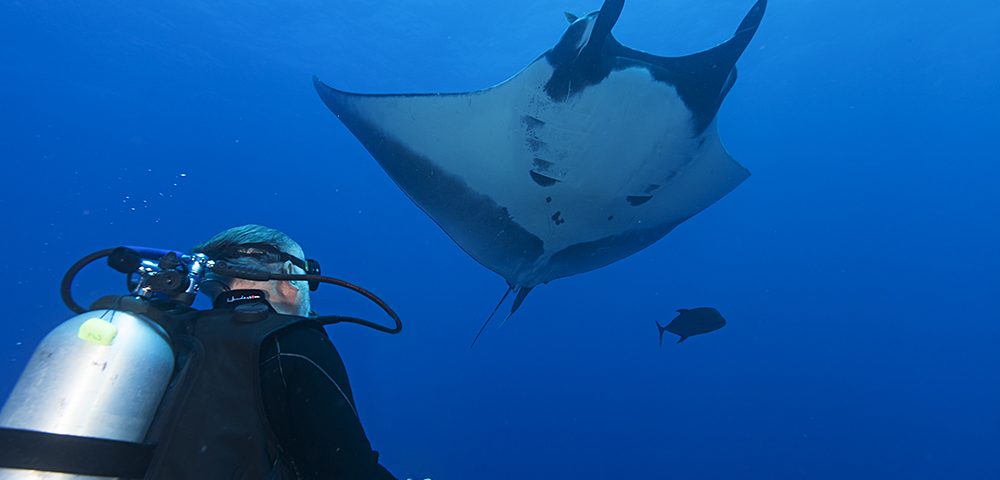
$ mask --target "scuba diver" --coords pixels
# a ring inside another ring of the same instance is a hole
[[[398,316],[375,295],[349,283],[320,275],[318,262],[306,258],[301,246],[281,231],[258,225],[244,225],[223,231],[193,249],[192,254],[122,247],[94,253],[72,267],[63,282],[63,300],[79,314],[51,332],[37,349],[0,415],[0,478],[37,478],[18,473],[59,472],[86,477],[185,479],[191,478],[379,480],[396,478],[379,463],[362,426],[343,362],[322,326],[342,322],[356,323],[394,334],[403,328]],[[395,329],[352,317],[320,317],[310,309],[310,292],[324,282],[349,288],[375,302],[397,323]],[[86,310],[75,303],[69,291],[74,275],[87,264],[102,257],[127,276],[133,295],[105,297]],[[198,290],[213,299],[213,309],[201,311],[190,307]],[[77,381],[57,381],[61,374]]]
[[[346,369],[336,349],[321,326],[313,323],[299,323],[269,334],[261,341],[259,354],[260,389],[266,420],[276,438],[278,455],[299,479],[390,479],[395,477],[379,465],[361,424],[348,380]],[[194,252],[206,254],[210,258],[228,260],[230,264],[288,274],[308,274],[309,269],[303,249],[287,235],[277,230],[257,225],[247,225],[226,230],[194,248]],[[215,299],[214,308],[226,310],[247,301],[256,301],[253,292],[263,292],[264,299],[278,314],[307,317],[311,314],[309,285],[307,281],[252,281],[209,273],[202,285],[202,292]]]

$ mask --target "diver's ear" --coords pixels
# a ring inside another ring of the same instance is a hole
[[[281,298],[283,303],[294,303],[298,296],[299,290],[294,281],[281,281],[277,281],[275,287],[276,292]],[[282,269],[282,273],[287,273],[283,267]]]
[[[283,281],[279,282],[280,288],[291,287],[296,291],[301,290],[304,288],[308,288],[308,282],[301,280],[296,280],[294,281]],[[301,274],[301,272],[296,270],[298,268],[290,261],[285,261],[281,268],[281,274]]]

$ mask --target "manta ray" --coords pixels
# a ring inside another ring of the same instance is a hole
[[[766,0],[757,1],[729,40],[709,50],[681,57],[662,57],[631,49],[617,41],[611,32],[622,11],[625,0],[606,0],[599,11],[578,17],[566,13],[570,24],[558,43],[509,79],[484,90],[459,93],[405,94],[360,94],[337,90],[314,78],[315,86],[324,103],[359,140],[395,183],[470,256],[505,279],[516,295],[510,313],[516,311],[530,290],[540,284],[603,267],[644,249],[733,190],[750,175],[748,171],[729,156],[720,140],[714,121],[721,104],[736,80],[735,64],[755,34],[764,13]]]

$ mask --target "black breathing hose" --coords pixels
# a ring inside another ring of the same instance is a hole
[[[398,315],[379,297],[367,290],[354,284],[337,278],[320,275],[298,274],[279,274],[231,264],[223,261],[217,261],[212,270],[222,275],[250,280],[261,281],[277,280],[282,281],[314,281],[338,286],[352,291],[367,298],[385,312],[394,321],[395,326],[391,328],[386,326],[365,320],[352,317],[336,316],[321,316],[316,319],[327,324],[346,322],[358,324],[383,332],[393,334],[399,333],[402,329],[402,322]]]
[[[61,297],[65,305],[72,311],[78,314],[86,313],[87,309],[76,303],[72,296],[72,283],[76,276],[84,267],[97,260],[110,256],[116,249],[103,249],[88,255],[79,260],[70,267],[65,274],[61,282],[60,291]]]
[[[383,332],[391,334],[399,333],[402,329],[402,321],[395,311],[379,297],[367,290],[354,284],[337,278],[318,275],[274,274],[270,274],[270,280],[295,281],[316,281],[341,287],[362,295],[382,309],[395,323],[395,327],[390,328],[377,323],[353,317],[337,316],[321,316],[316,319],[328,324],[343,322],[349,322],[365,326]]]
[[[315,319],[324,324],[347,322],[362,325],[383,332],[393,334],[399,333],[402,329],[402,321],[396,312],[384,301],[373,293],[352,283],[332,277],[315,275],[278,274],[239,266],[235,266],[225,262],[220,261],[215,263],[212,270],[219,274],[248,280],[259,281],[277,280],[282,281],[314,281],[330,284],[350,290],[363,296],[374,303],[388,315],[395,323],[395,327],[389,327],[370,321],[348,316],[320,316]],[[79,260],[68,269],[62,280],[60,291],[63,302],[69,309],[78,314],[86,313],[87,309],[76,303],[72,296],[72,283],[76,276],[83,268],[97,260],[109,256],[118,249],[104,249],[88,255]]]

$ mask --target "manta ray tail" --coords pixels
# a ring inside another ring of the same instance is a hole
[[[470,346],[470,349],[473,348],[476,342],[483,332],[500,307],[514,288],[513,286],[509,286],[509,287],[488,317],[484,322],[479,330],[476,335]]]
[[[667,331],[667,328],[659,323],[660,322],[655,322],[659,330],[659,346],[662,348],[663,333]]]
[[[533,287],[522,287],[518,289],[512,306],[510,311],[499,325],[502,327],[520,307],[526,297]]]
[[[510,312],[508,316],[514,314],[518,310],[528,294],[529,294],[534,287],[523,287],[519,288]]]

